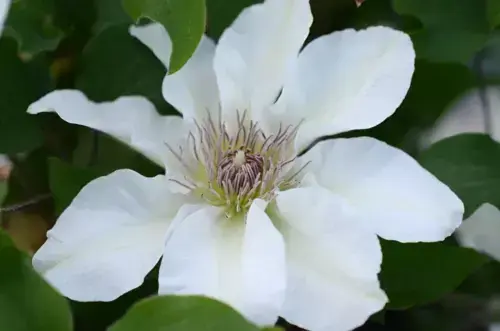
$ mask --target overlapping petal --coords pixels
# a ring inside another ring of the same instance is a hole
[[[223,112],[231,114],[236,110],[246,110],[250,111],[254,120],[260,120],[260,112],[266,107],[273,103],[282,87],[286,73],[293,64],[301,47],[308,34],[312,19],[308,0],[268,0],[263,3],[251,6],[242,11],[235,21],[222,35],[217,46],[214,62],[214,66],[219,87]]]
[[[444,115],[436,122],[435,126],[421,135],[420,140],[421,146],[425,148],[436,142],[454,135],[465,133],[487,133],[495,140],[500,142],[500,113],[496,110],[500,108],[500,87],[496,86],[488,86],[482,91],[478,87],[467,92],[451,105]]]
[[[500,241],[498,240],[500,233],[500,210],[496,207],[488,203],[485,203],[478,208],[470,217],[466,219],[456,232],[457,239],[461,245],[475,249],[488,255],[500,261]]]
[[[461,223],[464,207],[460,199],[444,184],[423,168],[406,153],[373,138],[361,137],[359,138],[327,140],[319,143],[306,153],[303,159],[312,161],[306,169],[306,176],[312,184],[323,186],[344,199],[360,214],[360,220],[364,227],[373,231],[385,239],[407,242],[425,242],[440,241],[450,235]]]
[[[99,178],[86,185],[60,217],[53,228],[48,233],[47,242],[38,250],[33,259],[33,265],[43,276],[50,283],[66,296],[76,301],[110,301],[141,285],[145,276],[159,260],[163,252],[167,230],[171,221],[185,200],[184,196],[170,193],[166,184],[167,179],[163,176],[146,178],[130,170],[119,170],[105,177]]]
[[[316,39],[309,43],[300,54],[298,62],[287,79],[281,96],[274,110],[278,121],[288,120],[295,124],[304,119],[298,138],[297,145],[303,148],[318,137],[358,129],[366,129],[377,125],[393,114],[404,98],[409,88],[414,68],[414,51],[410,37],[402,32],[385,27],[372,27],[365,30],[356,31],[351,29],[333,33]]]
[[[292,323],[306,329],[318,331],[339,330],[350,330],[364,323],[370,315],[382,309],[387,301],[387,297],[380,288],[377,277],[382,259],[382,252],[376,235],[361,228],[354,218],[357,214],[342,198],[321,187],[307,187],[294,189],[280,193],[276,201],[277,210],[274,219],[285,239],[287,262],[287,294],[282,312],[282,316]]]
[[[169,155],[165,142],[174,146],[178,144],[180,140],[185,139],[186,128],[180,116],[161,116],[156,110],[153,104],[144,97],[136,96],[121,97],[113,101],[98,103],[91,101],[81,92],[77,90],[57,90],[51,92],[29,106],[28,113],[37,114],[45,112],[54,112],[67,122],[84,126],[101,131],[110,135],[142,153],[153,161],[161,165],[165,165],[165,157]]]
[[[257,199],[251,207],[245,221],[241,219],[226,219],[221,209],[214,207],[189,207],[179,215],[183,220],[177,222],[173,231],[167,242],[161,265],[159,279],[159,294],[193,294],[204,295],[221,300],[233,306],[249,319],[261,325],[273,325],[278,317],[284,296],[285,284],[284,248],[283,239],[263,210],[265,203]]]
[[[215,50],[215,44],[210,38],[203,36],[195,52],[185,65],[178,71],[173,74],[167,74],[164,79],[162,89],[163,95],[166,101],[176,108],[186,118],[201,118],[209,112],[216,115],[219,108],[219,93],[215,75],[213,68],[213,61]],[[164,64],[168,68],[172,47],[168,33],[161,23],[152,23],[144,26],[132,26],[130,29],[130,34],[137,38],[152,50],[152,51]]]

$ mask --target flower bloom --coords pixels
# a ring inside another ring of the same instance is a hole
[[[414,51],[408,35],[390,28],[376,27],[361,31],[347,30],[320,37],[302,48],[312,22],[308,0],[269,0],[244,10],[222,36],[217,46],[204,36],[194,55],[181,70],[164,78],[163,97],[184,116],[159,116],[151,103],[142,97],[122,97],[112,102],[94,103],[76,90],[54,91],[28,107],[31,114],[53,111],[66,121],[104,131],[165,167],[167,174],[148,179],[130,170],[120,170],[93,181],[83,188],[48,234],[48,240],[32,259],[36,269],[66,296],[79,301],[112,300],[140,285],[148,272],[160,261],[159,294],[195,294],[209,296],[230,304],[255,323],[265,325],[274,324],[279,316],[310,330],[348,330],[364,323],[369,316],[383,308],[388,300],[378,281],[382,255],[378,237],[405,242],[444,240],[462,222],[463,204],[452,192],[405,153],[370,137],[321,141],[303,155],[299,154],[318,137],[356,129],[371,128],[395,112],[408,90],[414,68]],[[131,28],[130,33],[147,45],[166,66],[172,48],[166,30],[159,24]]]

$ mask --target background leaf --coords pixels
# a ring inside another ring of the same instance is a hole
[[[382,287],[386,292],[389,298],[388,308],[397,309],[406,308],[434,301],[451,292],[472,272],[476,270],[489,260],[488,258],[470,249],[448,245],[441,243],[414,243],[404,244],[393,241],[382,240],[383,260],[382,270],[380,276]]]
[[[133,24],[133,20],[127,15],[122,6],[121,0],[96,0],[97,14],[97,20],[94,26],[94,32],[97,34],[101,32],[107,28],[111,26],[118,25],[126,23],[130,25]]]
[[[485,0],[392,0],[395,11],[401,15],[411,15],[419,19],[423,25],[422,29],[410,33],[416,49],[417,57],[433,61],[466,63],[473,58],[474,54],[482,48],[488,38],[490,30],[488,26]]]
[[[105,174],[90,168],[81,168],[73,166],[56,158],[51,158],[47,161],[49,162],[49,181],[50,189],[54,199],[56,211],[58,215],[65,209],[84,186],[92,180]]]
[[[169,72],[171,74],[177,71],[184,65],[194,52],[205,30],[206,13],[205,4],[205,0],[123,0],[123,5],[127,13],[136,21],[141,17],[145,17],[158,22],[165,26],[172,42],[172,54],[170,59]]]
[[[166,69],[147,47],[128,34],[128,25],[123,25],[113,26],[103,31],[92,39],[87,45],[84,51],[82,61],[76,81],[76,87],[83,92],[91,99],[97,102],[111,101],[121,96],[132,95],[141,95],[146,97],[155,104],[158,110],[163,113],[173,112],[168,104],[164,101],[161,91],[162,82]]]
[[[54,0],[18,0],[12,2],[4,33],[15,38],[19,45],[19,49],[25,57],[30,58],[39,53],[45,51],[51,51],[56,49],[63,37],[63,32],[54,24],[56,8]]]
[[[480,134],[464,134],[448,138],[436,143],[420,155],[419,161],[423,166],[451,188],[460,198],[465,203],[465,218],[469,215],[484,202],[488,202],[500,208],[500,144],[492,140],[489,136]]]
[[[487,12],[490,25],[493,28],[497,27],[500,23],[500,1],[496,0],[487,0]]]
[[[0,139],[0,153],[9,154],[28,151],[38,146],[43,142],[40,127],[36,118],[26,113],[28,105],[43,95],[50,88],[50,81],[47,69],[40,66],[36,63],[24,64],[17,56],[17,48],[15,42],[9,39],[0,39]]]
[[[28,258],[14,247],[9,237],[0,230],[0,325],[0,330],[17,331],[72,331],[72,321],[69,306],[64,298],[58,294],[30,267]]]

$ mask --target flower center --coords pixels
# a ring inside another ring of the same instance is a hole
[[[256,198],[268,201],[272,200],[279,189],[292,187],[297,184],[296,176],[303,169],[294,172],[290,171],[296,158],[293,144],[297,131],[297,127],[289,126],[285,128],[281,127],[273,134],[266,135],[255,122],[246,120],[244,111],[242,116],[238,113],[235,127],[227,128],[226,123],[221,120],[214,121],[209,113],[203,123],[195,122],[196,130],[190,133],[185,147],[176,152],[169,147],[171,151],[185,168],[183,179],[170,179],[183,186],[212,205],[223,207],[228,218],[246,212]]]
[[[260,182],[264,168],[264,158],[258,153],[255,154],[248,150],[239,150],[235,151],[227,151],[218,166],[218,171],[217,182],[220,187],[231,186],[233,191],[237,194],[241,194],[250,189]]]

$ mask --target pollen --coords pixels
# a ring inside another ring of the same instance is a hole
[[[233,158],[232,162],[235,167],[239,168],[245,164],[246,162],[246,153],[243,151],[240,150],[236,152]]]

